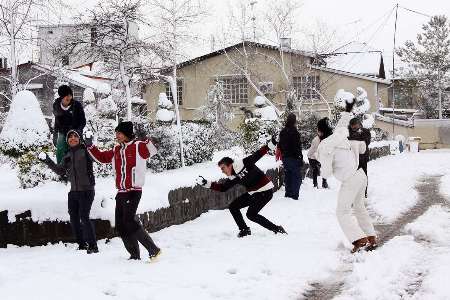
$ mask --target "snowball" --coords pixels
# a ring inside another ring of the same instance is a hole
[[[156,120],[166,122],[171,122],[174,118],[174,112],[170,110],[164,108],[160,108],[156,113]]]
[[[0,135],[0,143],[2,148],[7,149],[21,149],[49,144],[49,128],[46,122],[38,101],[35,95],[31,91],[23,90],[16,94],[13,99],[4,125]]]
[[[41,160],[45,160],[47,156],[48,155],[44,152],[40,152],[38,158]]]
[[[257,106],[264,106],[266,103],[266,101],[264,97],[260,96],[256,96],[254,100],[254,105]]]
[[[158,106],[161,108],[166,109],[171,109],[173,106],[172,102],[169,100],[168,99],[166,94],[164,93],[160,93],[159,96]]]
[[[353,103],[355,97],[352,93],[348,92],[347,92],[343,89],[339,89],[336,94],[334,98],[335,105],[343,109],[345,109],[345,102],[349,103]]]

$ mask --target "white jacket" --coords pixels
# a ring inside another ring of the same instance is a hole
[[[317,136],[312,140],[311,145],[311,146],[308,151],[307,155],[309,159],[313,159],[317,160],[317,150],[320,143],[320,138]]]
[[[318,147],[318,160],[321,164],[321,174],[323,178],[327,178],[333,175],[341,182],[346,180],[355,174],[356,171],[359,164],[359,154],[366,152],[366,146],[364,142],[360,141],[349,141],[348,138],[349,134],[348,127],[349,123],[353,116],[351,113],[343,112],[333,134],[327,138],[321,141]]]

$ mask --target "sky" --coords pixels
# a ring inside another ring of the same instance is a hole
[[[394,32],[395,4],[399,3],[396,40],[397,46],[403,45],[406,40],[415,40],[417,34],[421,29],[422,24],[427,22],[429,17],[406,10],[405,8],[429,15],[443,14],[450,17],[450,1],[440,0],[405,0],[401,1],[385,0],[370,1],[356,0],[343,0],[339,1],[331,0],[322,1],[316,0],[292,0],[299,5],[296,15],[294,33],[290,37],[295,48],[307,50],[310,43],[310,34],[317,32],[317,23],[325,24],[327,33],[335,32],[333,42],[330,49],[335,49],[347,44],[359,45],[358,50],[382,50],[386,67],[391,70]],[[200,39],[193,45],[185,45],[183,49],[188,59],[211,51],[211,36],[219,37],[223,32],[223,27],[226,26],[231,7],[236,7],[240,2],[250,6],[250,2],[255,0],[203,0],[202,2],[208,13],[199,25],[191,27],[194,33],[200,35]],[[61,12],[61,22],[66,22],[77,14],[84,12],[100,1],[94,0],[67,0],[63,2],[72,7]],[[265,11],[267,0],[256,0],[255,11]],[[265,23],[259,15],[258,22]]]

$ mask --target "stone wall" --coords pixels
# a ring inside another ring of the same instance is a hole
[[[138,216],[146,230],[150,232],[157,231],[168,226],[180,224],[198,217],[203,213],[213,209],[225,209],[232,200],[244,192],[243,187],[237,187],[232,189],[225,193],[221,193],[198,187],[186,187],[170,191],[168,196],[170,206],[141,214]],[[74,242],[69,222],[51,221],[46,221],[39,223],[32,220],[30,210],[16,216],[16,222],[9,223],[7,211],[0,211],[0,247],[6,247],[7,244],[35,246],[44,245],[49,243],[66,242]],[[96,219],[94,221],[97,237],[98,239],[102,239],[115,237],[116,234],[109,221]],[[281,186],[283,181],[283,173],[281,168],[266,171],[272,179],[277,191]],[[372,148],[370,159],[375,159],[390,154],[389,147]],[[302,176],[304,177],[306,172],[307,166],[303,169]]]

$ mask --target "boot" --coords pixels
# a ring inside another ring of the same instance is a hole
[[[365,249],[367,251],[371,251],[375,250],[378,246],[378,244],[375,236],[368,236],[367,239],[368,240],[368,244]]]
[[[97,245],[89,245],[87,249],[87,254],[89,254],[98,253],[99,252],[98,247]]]
[[[354,246],[352,250],[351,249],[351,253],[355,253],[360,251],[360,250],[368,245],[368,240],[365,236],[364,238],[359,239],[355,241],[352,243]]]
[[[326,179],[322,179],[322,188],[327,189],[329,188],[328,184]]]
[[[283,234],[287,234],[287,233],[283,227],[281,226],[277,226],[275,230],[274,231],[275,234],[279,233]]]
[[[149,254],[150,261],[154,261],[160,256],[161,252],[162,251],[158,248],[154,253]]]
[[[238,234],[237,237],[240,238],[244,237],[248,235],[251,235],[251,231],[249,227],[246,228],[242,229],[241,229]]]
[[[79,245],[77,249],[78,250],[86,250],[88,249],[88,245],[86,243],[83,243],[79,244]]]

